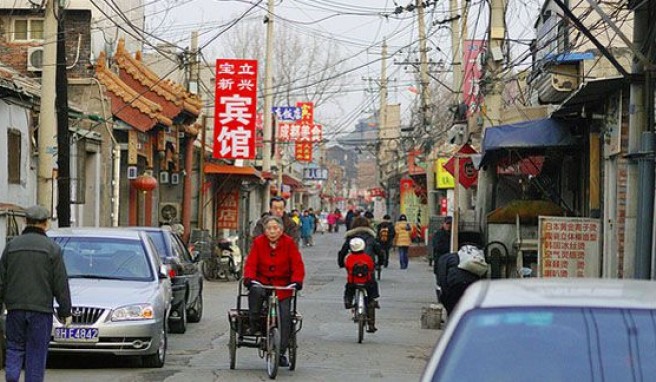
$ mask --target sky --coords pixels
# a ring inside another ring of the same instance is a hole
[[[321,43],[335,43],[343,60],[339,77],[346,87],[335,100],[315,109],[315,118],[337,137],[353,129],[358,120],[371,115],[379,106],[379,81],[381,70],[381,48],[383,39],[387,40],[389,56],[387,62],[389,103],[401,103],[402,120],[409,120],[412,105],[417,96],[416,76],[411,68],[401,63],[418,58],[417,10],[408,10],[408,5],[416,2],[409,0],[279,0],[275,2],[276,28],[285,28],[304,38],[316,37]],[[188,46],[191,31],[199,31],[201,47],[208,45],[202,52],[210,63],[226,53],[223,47],[236,23],[256,23],[264,36],[266,27],[262,21],[266,13],[267,0],[146,0],[146,28],[159,38],[181,46]],[[443,62],[443,67],[433,66],[433,75],[449,83],[451,58],[450,29],[442,24],[452,14],[448,9],[448,0],[430,0],[425,12],[429,59],[436,63]],[[517,56],[528,49],[527,41],[534,37],[533,25],[542,0],[509,0],[507,15],[510,39],[519,41],[512,47]],[[488,14],[483,0],[471,0],[468,27],[470,37],[484,38],[487,27]],[[393,12],[401,6],[399,14]],[[463,13],[461,7],[456,14]]]

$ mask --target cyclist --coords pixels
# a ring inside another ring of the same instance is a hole
[[[338,267],[344,267],[344,259],[349,251],[349,243],[352,238],[358,237],[364,240],[366,247],[364,251],[371,257],[375,264],[382,266],[384,261],[384,254],[380,245],[376,240],[376,232],[370,227],[368,219],[361,217],[356,217],[352,223],[352,228],[345,233],[346,238],[344,243],[338,254]]]
[[[366,243],[362,238],[356,237],[349,241],[350,254],[347,255],[344,261],[344,266],[347,271],[347,282],[345,286],[344,297],[345,308],[349,309],[353,307],[352,303],[355,294],[356,284],[364,284],[366,287],[368,300],[367,302],[368,332],[372,333],[377,331],[375,324],[375,309],[380,307],[377,300],[379,296],[378,284],[373,276],[374,272],[374,264],[373,260],[369,255],[365,253]]]
[[[252,282],[257,281],[264,285],[283,286],[294,284],[297,290],[302,290],[305,272],[303,260],[294,240],[290,237],[283,233],[284,226],[283,221],[279,216],[269,215],[262,219],[265,234],[256,237],[254,241],[244,266],[244,276],[243,283],[249,290],[249,334],[254,335],[261,334],[260,319],[263,304],[267,297],[267,291]],[[284,290],[278,290],[278,294],[280,305],[280,321],[281,349],[280,366],[287,367],[289,363],[285,354],[288,344],[292,326],[291,317],[291,301],[292,291]]]

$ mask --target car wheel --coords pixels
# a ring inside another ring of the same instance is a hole
[[[181,334],[186,332],[187,320],[187,316],[186,305],[184,301],[183,301],[177,311],[178,315],[175,319],[169,317],[169,329],[171,333],[176,333]]]
[[[159,368],[163,367],[165,362],[168,342],[167,337],[165,325],[163,323],[160,333],[160,340],[158,345],[157,350],[154,354],[143,356],[142,359],[143,366],[149,368]]]
[[[198,296],[194,305],[193,308],[190,309],[188,313],[188,322],[192,323],[196,323],[200,322],[203,314],[203,301],[202,290],[200,290]]]

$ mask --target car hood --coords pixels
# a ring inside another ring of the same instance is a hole
[[[69,279],[71,298],[73,306],[83,306],[105,308],[113,308],[131,304],[153,302],[158,291],[158,284],[155,282],[144,282],[117,280],[85,279]]]

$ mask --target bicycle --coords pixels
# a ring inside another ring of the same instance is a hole
[[[364,336],[364,332],[365,326],[369,321],[367,305],[368,307],[368,299],[366,285],[358,283],[359,284],[355,284],[355,292],[353,302],[353,318],[354,322],[358,325],[358,343],[362,343]]]
[[[229,343],[230,369],[234,369],[236,365],[236,351],[238,347],[257,347],[259,356],[266,359],[267,373],[270,379],[276,379],[280,360],[281,340],[280,330],[281,326],[279,312],[280,308],[277,291],[282,290],[293,290],[290,311],[292,327],[290,333],[288,348],[289,362],[289,370],[293,371],[296,365],[297,345],[296,334],[302,329],[302,316],[296,312],[296,283],[283,287],[264,285],[256,281],[252,281],[256,286],[271,291],[263,307],[263,313],[261,318],[264,322],[265,332],[258,334],[248,334],[249,322],[248,309],[243,309],[241,305],[241,299],[249,294],[242,292],[242,283],[240,282],[236,309],[229,310],[228,315],[231,329]]]

